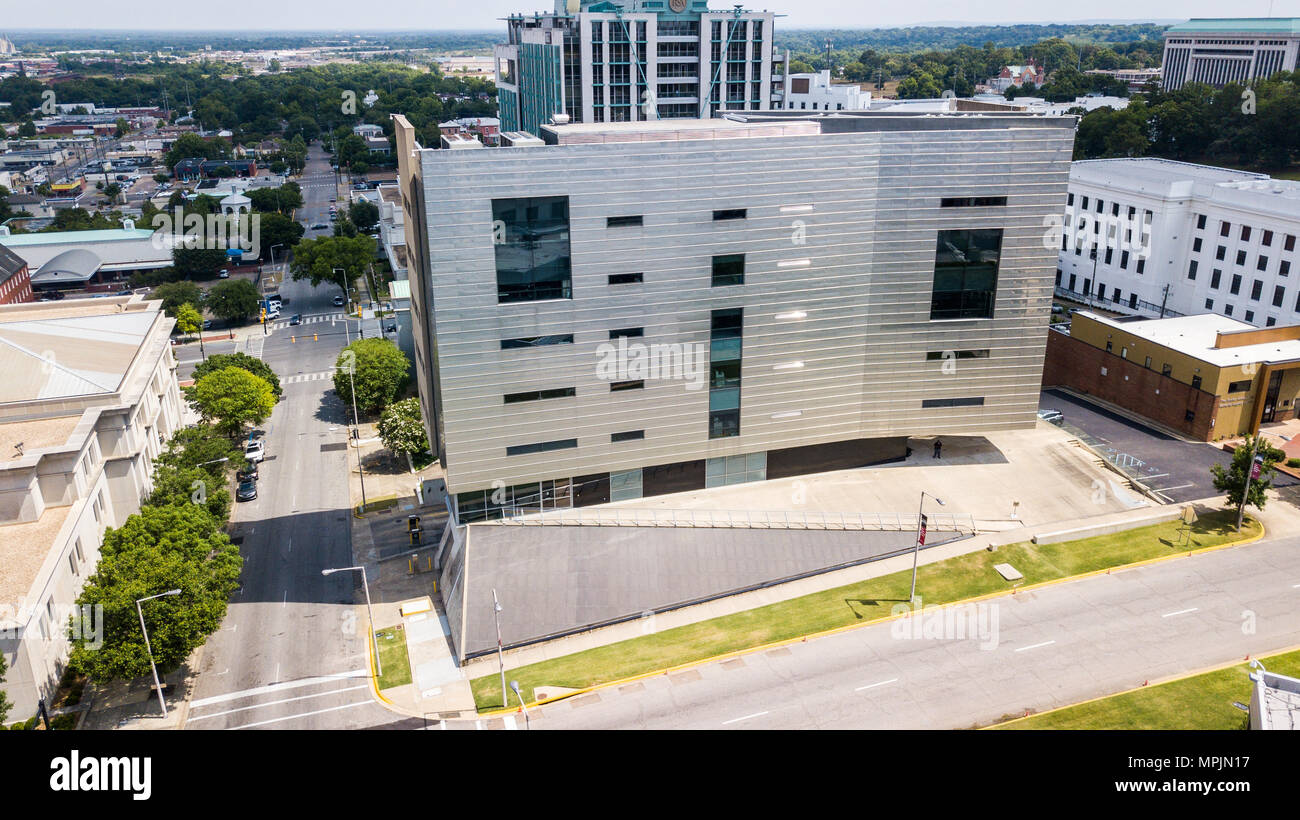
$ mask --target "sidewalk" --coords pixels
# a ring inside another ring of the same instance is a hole
[[[348,461],[353,509],[351,520],[354,560],[367,569],[376,630],[401,624],[407,643],[412,683],[384,690],[379,695],[389,709],[403,714],[447,718],[476,713],[469,682],[453,656],[448,638],[449,629],[437,592],[437,572],[430,567],[447,515],[438,493],[430,493],[427,504],[421,505],[414,489],[423,481],[441,482],[442,468],[436,463],[416,473],[410,473],[403,458],[394,458],[377,440],[372,422],[361,424],[360,442],[352,447]],[[365,471],[365,489],[368,500],[396,496],[397,503],[386,509],[357,516],[356,509],[361,504],[361,480],[355,456],[359,449]],[[412,548],[407,530],[407,515],[419,515],[422,534],[421,547]],[[366,606],[362,600],[357,607],[358,618],[364,623]],[[403,604],[422,610],[402,615]]]

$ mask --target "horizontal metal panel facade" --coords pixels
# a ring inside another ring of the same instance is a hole
[[[1046,227],[1064,203],[1073,135],[1068,127],[947,130],[481,150],[420,152],[429,261],[427,308],[436,318],[437,405],[443,428],[448,489],[456,493],[485,487],[860,438],[987,431],[1034,424],[1059,238]],[[740,436],[708,439],[709,392],[683,380],[648,380],[643,390],[612,392],[596,366],[610,329],[642,327],[645,335],[628,342],[709,345],[711,310],[744,308]],[[498,304],[492,220],[493,198],[568,196],[573,299]],[[994,319],[933,321],[929,318],[938,230],[999,227],[1003,233]],[[745,284],[712,287],[711,259],[722,254],[745,254]],[[573,333],[574,344],[501,350],[500,339]],[[578,448],[507,457],[506,447],[576,437]],[[940,208],[940,197],[1007,196],[1006,207]],[[575,397],[505,404],[502,394],[575,387]],[[927,351],[989,349],[984,359],[926,360]],[[984,405],[922,409],[922,400],[977,397]],[[606,227],[607,216],[642,215],[641,226]],[[713,210],[746,208],[747,218],[714,222]],[[641,272],[644,283],[609,285],[608,276]],[[645,439],[610,443],[610,434],[642,429]],[[432,364],[419,373],[422,391],[433,390]]]

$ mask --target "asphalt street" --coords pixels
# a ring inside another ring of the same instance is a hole
[[[245,560],[240,588],[234,595],[221,628],[206,643],[185,727],[194,729],[275,728],[314,729],[404,724],[373,700],[368,683],[365,621],[355,617],[354,603],[362,600],[359,574],[348,572],[322,577],[321,570],[353,565],[349,517],[345,407],[333,394],[331,378],[293,379],[304,373],[329,373],[348,337],[356,338],[358,321],[346,324],[330,301],[340,290],[334,286],[288,281],[280,287],[287,311],[335,317],[315,324],[317,338],[292,340],[288,329],[276,329],[251,347],[281,378],[285,393],[265,426],[267,455],[261,466],[257,500],[235,504],[231,530]],[[366,322],[366,336],[378,333],[377,322]]]
[[[1286,537],[1242,548],[1221,550],[987,601],[982,612],[970,606],[946,628],[922,619],[919,631],[912,620],[870,626],[600,691],[531,710],[533,729],[801,729],[966,728],[1069,704],[1141,685],[1145,682],[1300,644],[1300,537]],[[959,621],[968,637],[956,637]],[[892,603],[878,602],[884,615]]]
[[[1040,409],[1054,409],[1063,412],[1065,424],[1081,430],[1113,451],[1136,459],[1132,469],[1146,485],[1162,493],[1176,503],[1212,497],[1219,493],[1213,487],[1210,469],[1214,463],[1228,464],[1230,453],[1209,444],[1184,442],[1081,399],[1059,391],[1045,390],[1040,396]],[[1274,487],[1284,487],[1297,483],[1279,472],[1274,479]]]

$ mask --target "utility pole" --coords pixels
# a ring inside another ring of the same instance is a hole
[[[498,600],[495,588],[492,589],[494,613],[494,620],[496,628],[498,643],[498,653],[503,703],[503,708],[508,708],[508,698],[504,670],[503,651],[499,619],[499,613],[503,610]]]

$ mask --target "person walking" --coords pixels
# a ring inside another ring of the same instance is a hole
[[[933,459],[941,459],[941,454],[942,442],[940,439],[936,439],[934,443],[933,454]]]

